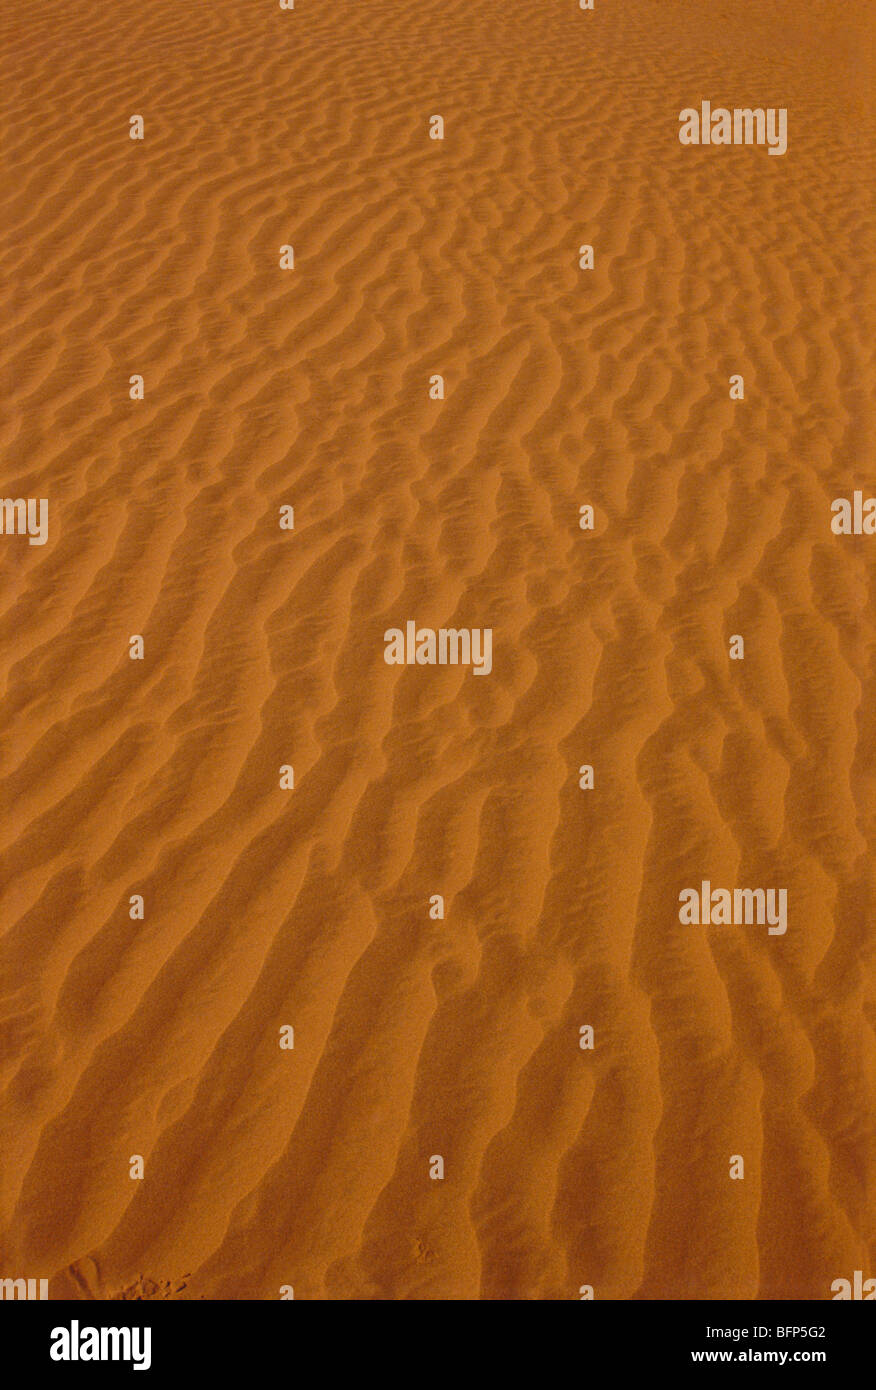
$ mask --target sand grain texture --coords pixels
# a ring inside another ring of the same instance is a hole
[[[874,481],[873,13],[868,3],[599,0],[591,15],[568,0],[303,0],[287,15],[267,0],[92,0],[38,7],[10,0],[3,15],[2,494],[50,499],[49,544],[0,536],[1,1273],[51,1278],[51,1297],[274,1298],[286,1282],[304,1299],[569,1299],[590,1283],[597,1298],[828,1298],[835,1277],[874,1273],[874,840],[876,832],[876,539],[831,536],[830,500]],[[677,112],[702,100],[789,108],[789,153],[679,146]],[[385,665],[382,632],[406,621],[494,629],[493,674]],[[681,927],[677,892],[701,881],[789,888],[790,929]],[[727,660],[730,634],[745,634],[745,662]],[[579,505],[596,507],[595,534],[578,530]],[[746,401],[728,400],[730,373],[745,375]],[[445,921],[428,919],[431,894],[446,895]],[[578,270],[582,242],[595,245],[596,269]],[[128,399],[130,374],[144,374],[145,401]],[[429,400],[431,374],[446,376],[446,400]],[[145,1181],[128,1179],[129,1155],[144,1155]],[[279,1050],[280,1025],[295,1025],[295,1051]],[[132,633],[145,637],[145,661],[127,659]],[[597,770],[592,793],[577,787],[582,762]],[[428,1180],[431,1154],[444,1155],[445,1181]],[[145,141],[127,138],[131,114],[144,115]],[[445,141],[427,139],[433,113],[446,119]],[[746,1160],[744,1183],[727,1178],[733,1153]],[[596,1029],[594,1052],[577,1047],[582,1023]],[[285,503],[295,505],[294,533],[276,524]],[[277,266],[285,242],[295,246],[295,272]],[[133,893],[145,897],[145,921],[127,915]]]

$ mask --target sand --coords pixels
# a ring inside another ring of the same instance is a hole
[[[49,499],[47,545],[0,536],[0,970],[3,992],[0,1274],[49,1278],[51,1298],[312,1299],[579,1299],[815,1298],[874,1262],[876,703],[876,537],[831,534],[830,501],[874,484],[873,9],[866,1],[597,0],[592,14],[568,0],[298,0],[292,13],[267,0],[90,0],[40,7],[9,0],[3,16],[2,495]],[[677,113],[702,101],[789,109],[789,149],[681,147]],[[493,672],[385,664],[383,632],[404,623],[493,629]],[[677,893],[701,882],[787,887],[790,927],[681,925]]]

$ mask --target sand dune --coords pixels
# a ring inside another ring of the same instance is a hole
[[[830,500],[873,485],[873,15],[865,0],[735,6],[716,0],[597,0],[595,12],[533,0],[300,0],[289,14],[267,0],[56,5],[39,14],[12,0],[2,24],[4,160],[1,359],[3,496],[49,499],[48,544],[0,535],[0,977],[1,983],[0,1272],[50,1278],[51,1297],[274,1299],[465,1299],[676,1298],[827,1298],[837,1276],[874,1275],[876,538],[831,534]],[[789,151],[681,147],[677,112],[704,99],[789,108]],[[406,622],[494,630],[493,672],[385,664],[383,633]],[[787,887],[790,928],[682,925],[677,893],[701,882]],[[745,661],[728,660],[731,635],[744,634]],[[732,1154],[745,1156],[744,1182],[727,1177]],[[595,269],[579,270],[580,244],[594,245]],[[580,505],[595,508],[593,533],[578,529]],[[745,400],[728,398],[732,373],[745,376]]]

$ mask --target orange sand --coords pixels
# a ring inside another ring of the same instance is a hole
[[[3,18],[2,495],[50,499],[49,544],[0,536],[0,966],[3,990],[0,1275],[49,1276],[51,1297],[188,1297],[375,1299],[576,1299],[584,1283],[600,1298],[829,1298],[832,1279],[874,1269],[874,840],[876,833],[876,538],[831,535],[829,501],[874,481],[873,7],[864,1],[599,0],[592,14],[568,0],[305,0],[285,14],[270,0],[89,0],[38,7],[10,0]],[[789,153],[680,146],[677,113],[701,101],[789,108]],[[387,667],[382,632],[406,621],[494,629],[494,672]],[[701,881],[788,886],[790,929],[680,926],[677,894]],[[578,529],[580,504],[596,507],[595,534]],[[745,634],[745,662],[727,660],[732,633]],[[733,372],[745,375],[746,401],[728,399]],[[130,374],[145,376],[145,401],[128,399]],[[145,637],[145,661],[128,660],[130,634]],[[127,138],[131,114],[144,115],[145,141]],[[446,376],[446,400],[429,400],[432,374]],[[595,789],[578,789],[580,764],[595,766]],[[583,242],[595,246],[595,270],[577,268]],[[447,122],[444,142],[427,138],[433,113]],[[579,1050],[580,1025],[595,1027],[595,1050]],[[277,266],[285,242],[295,246],[295,272]],[[295,505],[295,532],[278,529],[285,503]],[[429,1180],[431,1155],[444,1156],[445,1181]]]

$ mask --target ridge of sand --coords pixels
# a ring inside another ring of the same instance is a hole
[[[56,5],[40,16],[11,0],[2,23],[5,129],[0,365],[4,494],[51,498],[50,543],[0,548],[0,978],[3,982],[0,1265],[51,1279],[51,1297],[274,1298],[290,1282],[297,1298],[563,1299],[589,1282],[599,1298],[827,1298],[834,1277],[872,1268],[876,630],[873,554],[865,539],[830,536],[829,501],[873,479],[873,204],[864,196],[873,131],[873,11],[861,0],[758,7],[660,0],[578,7],[483,0],[300,0],[292,17],[259,0]],[[787,885],[794,924],[780,943],[750,929],[681,927],[677,890],[701,880]],[[708,96],[790,109],[789,154],[679,147],[677,111]],[[382,632],[407,620],[494,628],[494,673],[387,668]],[[727,641],[744,632],[745,663],[727,662]],[[581,503],[596,507],[595,534],[577,529]],[[745,1153],[746,1181],[727,1180],[732,1153]],[[130,634],[145,636],[145,662],[126,659]],[[593,273],[577,269],[582,242],[597,248]],[[283,243],[295,245],[295,274],[277,269]],[[126,137],[131,113],[147,122],[141,146]],[[144,1155],[147,1180],[129,1181],[129,1155]],[[745,375],[746,401],[728,399],[732,372]],[[429,920],[430,894],[446,896],[446,920]],[[426,138],[433,112],[448,125],[442,144]],[[592,794],[576,785],[583,762],[597,769]],[[146,377],[145,400],[128,400],[132,372]],[[578,1050],[582,1023],[594,1025],[598,1048]],[[294,534],[276,525],[284,503],[295,504]],[[429,400],[431,374],[445,375],[446,400]],[[277,786],[282,764],[295,764],[295,792]],[[445,1157],[445,1182],[427,1179],[433,1153]],[[143,923],[127,916],[132,893],[146,899]],[[276,1045],[285,1023],[295,1025],[295,1051]]]

